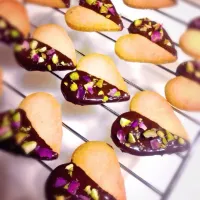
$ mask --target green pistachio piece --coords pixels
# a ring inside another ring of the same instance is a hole
[[[99,91],[98,95],[101,96],[99,95],[104,95],[104,93],[101,89],[101,91]]]
[[[111,4],[104,4],[105,7],[110,8],[114,6]]]
[[[157,133],[159,137],[164,138],[164,136],[165,136],[163,131],[158,131]]]
[[[183,145],[184,143],[185,145],[185,140],[181,138],[178,139],[179,144]]]
[[[40,57],[39,58],[38,63],[43,63],[44,62],[44,58]]]
[[[112,16],[110,15],[106,15],[106,19],[107,17],[108,19]]]
[[[18,38],[20,34],[19,33],[17,30],[11,30],[10,34],[12,36],[10,37],[17,38]]]
[[[167,139],[169,143],[171,141],[174,140],[174,138],[172,134],[168,131],[166,131],[167,133]]]
[[[134,24],[136,27],[141,25],[143,21],[139,19],[137,20],[136,21],[135,19]]]
[[[76,91],[78,90],[78,87],[76,83],[73,83],[72,85],[71,83],[70,90],[75,92]]]
[[[140,123],[141,122],[144,120],[141,118],[138,119]]]
[[[169,144],[168,143],[166,139],[167,138],[162,138],[162,143],[165,145]]]
[[[73,172],[73,171],[69,171],[68,173],[72,178]]]
[[[28,154],[32,152],[37,146],[37,143],[34,141],[28,141],[30,142],[25,142],[25,143],[21,145],[23,146],[21,146],[25,153]]]
[[[5,29],[7,26],[6,22],[4,20],[0,20],[0,29]]]
[[[18,52],[22,51],[22,46],[18,44],[15,44],[14,47],[14,51],[17,52]]]
[[[11,130],[8,131],[4,134],[0,136],[0,141],[6,140],[10,138],[10,136],[11,138],[13,134]]]
[[[47,47],[43,47],[39,49],[39,52],[43,53],[44,52],[47,50]]]
[[[122,119],[121,117],[120,122],[121,127],[125,127],[129,125],[131,122],[130,120],[123,118]]]
[[[143,133],[143,134],[145,138],[151,138],[152,137],[153,138],[158,136],[156,132],[152,130],[148,130]]]
[[[102,101],[104,102],[104,103],[108,101],[110,99],[106,96],[104,96]]]
[[[52,69],[50,63],[48,66],[47,64],[47,68],[50,72]]]
[[[101,78],[96,84],[96,85],[98,88],[102,88],[103,86],[103,82],[104,82]]]
[[[68,83],[66,82],[63,83],[65,84],[63,85],[68,86]]]
[[[21,132],[19,132],[15,135],[15,139],[17,144],[21,144],[24,140],[26,138],[30,135],[29,134]]]
[[[63,196],[55,196],[55,200],[65,200],[65,197]]]
[[[1,126],[4,127],[5,126],[9,126],[10,125],[10,121],[8,116],[4,116]]]
[[[196,77],[199,78],[200,78],[200,71],[196,71],[195,74]]]
[[[34,40],[30,43],[30,48],[33,50],[35,50],[38,44],[38,42]]]
[[[96,189],[92,189],[90,196],[91,196],[93,200],[99,200],[99,195],[97,190]]]
[[[46,59],[47,58],[46,54],[42,53],[41,54],[43,59]]]
[[[66,66],[68,64],[63,61],[61,61],[61,65]]]
[[[168,46],[172,46],[171,42],[167,39],[165,39],[164,42],[164,44]]]
[[[21,116],[19,112],[18,112],[14,114],[12,118],[14,122],[19,122],[21,118]]]
[[[91,186],[89,185],[85,187],[84,191],[89,195],[91,194]]]
[[[74,72],[70,74],[70,79],[74,81],[79,80],[79,74],[76,72]]]
[[[90,6],[91,5],[95,4],[97,0],[86,0],[86,4],[87,2]]]
[[[64,189],[68,189],[69,187],[69,183],[65,185],[64,188]]]
[[[58,57],[55,53],[52,58],[52,62],[55,64],[57,64],[59,61]]]
[[[132,133],[129,133],[128,138],[128,142],[131,143],[135,143],[136,142],[135,138]]]
[[[126,147],[130,147],[131,145],[129,143],[125,143],[125,145]]]
[[[195,69],[194,70],[194,66],[192,62],[187,62],[186,67],[186,71],[189,73],[193,73]]]
[[[121,95],[120,91],[118,91],[113,95],[116,97],[120,97]]]
[[[102,13],[108,13],[108,8],[103,5],[102,5],[100,9],[100,13],[104,14]]]
[[[65,169],[70,170],[68,171],[73,171],[74,165],[72,164],[70,164],[66,166]]]

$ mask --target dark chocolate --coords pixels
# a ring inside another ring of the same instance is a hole
[[[198,17],[194,19],[189,23],[188,28],[190,28],[200,30],[200,17]]]
[[[35,39],[30,38],[25,40],[21,44],[17,44],[15,47],[15,55],[16,59],[20,65],[22,67],[29,71],[56,71],[71,70],[75,69],[75,67],[71,59],[69,58],[65,55],[49,46],[49,45],[45,44],[42,42]]]
[[[61,86],[61,90],[66,100],[75,104],[82,105],[90,105],[106,103],[111,102],[117,102],[126,101],[130,99],[130,98],[129,94],[123,91],[118,89],[113,85],[101,79],[91,75],[83,71],[78,70],[67,74],[62,81]]]
[[[158,124],[143,116],[136,112],[132,111],[125,113],[118,117],[114,123],[113,122],[111,133],[111,137],[114,143],[120,148],[122,152],[127,152],[127,153],[139,156],[144,156],[159,155],[170,154],[174,153],[181,152],[188,150],[190,146],[189,142],[173,134],[159,126]]]
[[[173,42],[166,31],[161,24],[159,24],[153,21],[151,21],[147,18],[142,18],[144,19],[139,19],[134,21],[129,27],[128,29],[129,33],[142,35],[151,41],[155,43],[166,50],[174,56],[178,57],[177,56],[177,52],[173,43]]]
[[[68,9],[70,6],[70,0],[62,0]]]
[[[87,4],[87,0],[80,0],[80,1],[79,5],[92,10],[98,13],[111,20],[119,26],[121,30],[123,29],[123,25],[122,21],[113,4],[111,1],[112,0],[93,0],[93,3],[90,5],[88,2]]]
[[[22,33],[18,30],[19,29],[15,27],[8,22],[4,17],[0,16],[0,41],[6,44],[11,45],[9,44],[19,43],[23,41],[24,37]]]
[[[67,199],[74,200],[115,200],[115,198],[111,195],[105,191],[86,174],[82,169],[71,162],[71,163],[61,165],[56,168],[50,175],[46,183],[46,194],[47,200],[69,200]]]
[[[14,153],[24,155],[43,160],[52,160],[57,158],[58,154],[52,150],[50,146],[46,144],[46,142],[41,138],[33,127],[26,114],[24,110],[20,109],[15,109],[17,110],[11,110],[0,114],[0,149]]]
[[[179,65],[177,69],[176,74],[178,76],[183,76],[196,82],[200,84],[200,61],[189,61],[185,62]]]

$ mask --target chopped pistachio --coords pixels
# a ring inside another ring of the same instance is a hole
[[[63,83],[65,84],[63,85],[68,86],[68,83],[66,82]]]
[[[21,144],[25,138],[27,138],[29,135],[27,133],[19,132],[15,135],[15,139],[17,144]]]
[[[25,152],[27,154],[31,153],[37,146],[37,143],[34,141],[30,141],[28,142],[24,142],[26,143],[22,144],[21,148],[22,146],[22,148]]]
[[[141,122],[144,120],[141,118],[138,119],[140,123]]]
[[[128,126],[131,122],[131,121],[125,118],[121,118],[120,121],[121,128],[122,127],[124,127]]]
[[[169,40],[165,39],[164,42],[164,44],[168,46],[172,46],[171,42]]]
[[[125,145],[126,147],[130,147],[131,145],[129,143],[125,143]]]
[[[136,21],[135,19],[134,24],[136,27],[141,25],[143,21],[139,19],[137,20]]]
[[[31,40],[30,47],[32,50],[36,49],[36,48],[38,44],[38,42],[34,40],[32,42]]]
[[[169,143],[171,141],[174,140],[174,138],[172,134],[168,131],[166,131],[167,133],[167,139]]]
[[[68,171],[73,171],[74,165],[72,164],[70,164],[66,166],[65,169],[70,170]]]
[[[157,133],[159,137],[164,138],[164,132],[162,131],[158,131]]]
[[[46,59],[47,57],[45,53],[43,53],[41,54],[43,59]]]
[[[135,143],[136,142],[135,138],[132,133],[129,133],[128,138],[128,142],[131,143]]]
[[[52,58],[52,62],[55,64],[57,64],[59,61],[58,57],[55,53]]]
[[[19,33],[17,30],[12,30],[10,33],[11,37],[16,38],[18,38],[20,34]]]
[[[193,73],[195,69],[194,70],[194,66],[192,62],[187,62],[186,67],[186,71],[189,73]]]
[[[107,102],[109,100],[108,96],[104,96],[102,101],[105,102]]]
[[[108,8],[103,5],[102,5],[100,9],[100,13],[104,14],[102,13],[108,13]]]
[[[47,68],[50,72],[52,69],[50,64],[48,64],[47,67]]]
[[[147,28],[146,27],[142,27],[141,29],[140,27],[140,31],[142,31],[146,32],[147,30]]]
[[[21,118],[21,116],[19,112],[16,113],[12,116],[14,117],[12,117],[14,122],[19,122]]]
[[[39,58],[38,63],[43,63],[44,62],[44,58],[40,57]]]
[[[107,17],[108,19],[112,16],[110,15],[106,15],[106,19]]]
[[[96,84],[97,87],[102,88],[103,86],[103,80],[101,78]]]
[[[22,46],[18,44],[15,44],[14,47],[14,51],[16,52],[20,52],[22,50]]]
[[[65,200],[65,197],[63,196],[55,196],[55,200]]]
[[[179,144],[183,145],[184,143],[185,145],[185,140],[181,138],[178,139]]]
[[[161,26],[161,25],[157,23],[154,25],[153,26],[155,30],[158,30]]]
[[[111,4],[104,4],[105,7],[110,8],[114,6]]]
[[[121,93],[122,92],[118,91],[113,95],[116,97],[120,97]]]
[[[0,141],[6,140],[10,138],[10,136],[11,138],[13,134],[11,130],[8,131],[4,134],[0,136]]]
[[[47,50],[47,47],[43,47],[39,49],[39,52],[43,53],[44,52]]]
[[[104,93],[101,89],[101,91],[99,91],[98,95],[101,96],[99,95],[104,95]]]
[[[152,130],[148,130],[143,133],[143,134],[145,138],[149,138],[153,137],[153,138],[158,136],[156,132]]]
[[[64,189],[68,189],[69,187],[69,183],[65,185],[64,188]]]
[[[95,4],[97,0],[86,0],[86,4],[87,2],[90,6],[91,5]]]
[[[3,120],[1,125],[2,127],[10,125],[10,121],[8,116],[4,116]]]
[[[91,186],[89,185],[85,187],[84,191],[89,195],[91,194]]]
[[[5,29],[7,26],[6,22],[4,20],[0,20],[0,29]]]
[[[169,144],[168,143],[166,139],[167,138],[162,138],[162,143],[165,145]]]
[[[61,61],[61,65],[66,66],[68,64],[63,61]]]
[[[199,78],[200,78],[200,71],[196,71],[195,74],[196,77]]]
[[[74,81],[79,80],[79,74],[76,72],[74,72],[70,74],[70,79]]]
[[[73,171],[69,171],[68,173],[70,176],[71,178],[73,174]]]
[[[74,84],[71,84],[70,89],[72,91],[77,91],[78,89],[78,87],[76,83],[72,83]]]
[[[99,195],[97,190],[93,188],[90,195],[91,196],[93,200],[99,200]]]

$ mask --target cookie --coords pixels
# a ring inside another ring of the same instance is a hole
[[[2,69],[0,67],[0,96],[2,94],[3,86],[3,74],[2,76],[3,72],[2,74]]]
[[[73,199],[87,200],[91,199],[98,200],[125,200],[126,198],[124,183],[121,173],[119,164],[116,156],[114,151],[111,146],[103,142],[91,141],[93,142],[88,142],[82,145],[76,149],[72,156],[72,159],[70,163],[62,165],[58,167],[52,172],[47,181],[46,188],[47,200],[56,200],[68,198]]]
[[[75,69],[76,61],[76,55],[74,46],[71,40],[64,29],[58,25],[52,24],[46,24],[48,25],[43,25],[37,28],[33,33],[32,37],[28,39],[25,39],[22,43],[15,46],[15,55],[16,59],[20,65],[22,67],[29,71],[54,71],[71,70]],[[56,34],[56,40],[54,38]]]
[[[188,28],[183,34],[181,37],[179,42],[180,46],[185,53],[195,58],[196,59],[200,59],[200,17],[197,17],[189,23]]]
[[[184,128],[179,120],[174,113],[169,103],[162,97],[158,94],[154,92],[148,91],[144,91],[142,92],[138,92],[132,99],[130,105],[130,112],[127,112],[121,115],[113,122],[111,133],[111,137],[114,143],[124,152],[139,156],[147,156],[158,155],[171,154],[188,150],[190,146],[189,139],[187,134]]]
[[[50,0],[25,0],[25,2],[37,4],[44,6],[52,7],[61,8],[65,8],[65,7],[69,8],[70,6],[70,0],[52,0],[54,1]]]
[[[177,77],[172,79],[167,83],[165,87],[165,91],[166,99],[174,106],[180,109],[188,111],[200,111],[200,100],[199,96],[200,92],[200,61],[188,61],[179,65],[176,72]]]
[[[61,109],[59,104],[54,97],[49,94],[40,92],[29,95],[25,98],[17,109],[4,112],[0,114],[0,149],[32,157],[42,160],[52,160],[57,158],[60,152],[61,143],[62,137],[62,128]]]
[[[127,61],[136,62],[140,62],[157,64],[161,64],[173,62],[177,60],[177,52],[171,39],[166,31],[161,24],[151,21],[147,18],[143,18],[145,19],[140,19],[136,20],[129,26],[128,31],[129,29],[129,34],[123,36],[118,39],[115,45],[115,51],[118,56],[122,59]]]
[[[134,8],[147,9],[157,9],[165,7],[169,7],[174,5],[178,2],[175,0],[164,0],[160,1],[154,0],[123,0],[126,5]]]
[[[66,100],[75,104],[84,105],[100,104],[104,103],[115,102],[126,101],[130,99],[128,92],[127,86],[124,81],[117,69],[114,63],[110,57],[104,55],[93,53],[95,54],[90,54],[81,58],[77,66],[77,70],[70,73],[66,75],[62,81],[61,86],[61,90]]]
[[[65,18],[67,25],[73,29],[80,31],[121,31],[123,28],[123,24],[120,17],[115,8],[111,0],[80,0],[79,5],[71,8],[66,12]]]
[[[26,11],[24,7],[21,3],[18,2],[13,0],[11,1],[4,0],[0,2],[0,39],[1,37],[0,41],[1,41],[7,44],[12,44],[17,42],[21,42],[24,38],[25,37],[27,37],[30,31],[30,26],[28,16]]]

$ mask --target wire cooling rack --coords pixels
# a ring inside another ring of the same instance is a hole
[[[47,170],[46,176],[57,166],[70,160],[70,157],[74,149],[84,142],[91,140],[102,140],[108,142],[115,148],[120,164],[125,181],[127,196],[127,200],[131,200],[136,199],[141,200],[145,199],[152,200],[180,199],[185,200],[189,198],[178,198],[173,196],[176,186],[189,162],[190,157],[193,152],[200,137],[200,113],[191,113],[178,110],[174,108],[175,113],[183,123],[191,138],[192,146],[191,150],[185,153],[172,155],[147,157],[137,157],[120,152],[111,141],[110,136],[110,129],[113,122],[120,114],[129,110],[129,102],[105,104],[94,106],[84,107],[72,105],[64,100],[60,91],[60,82],[67,72],[52,72],[48,73],[34,72],[28,72],[21,68],[16,68],[16,63],[11,50],[4,46],[0,46],[0,64],[4,69],[4,96],[0,108],[2,110],[6,108],[16,107],[21,100],[30,93],[41,91],[49,92],[55,96],[62,105],[63,117],[63,140],[61,154],[57,161],[43,162],[39,161],[43,168],[42,170]],[[200,7],[195,0],[191,1],[186,1],[180,0],[177,6],[170,8],[155,10],[139,10],[130,8],[124,5],[121,0],[113,0],[118,12],[122,14],[122,19],[126,28],[121,32],[112,33],[106,32],[101,32],[87,33],[74,31],[67,27],[64,19],[65,9],[47,8],[34,5],[26,5],[33,29],[42,24],[51,23],[55,23],[60,25],[65,28],[75,44],[78,59],[86,54],[95,52],[108,55],[114,60],[126,83],[127,83],[130,94],[133,95],[138,91],[150,89],[157,92],[164,96],[164,87],[168,80],[174,77],[176,68],[178,64],[191,58],[182,52],[178,45],[178,41],[181,35],[185,30],[189,21],[200,14]],[[124,34],[128,33],[127,28],[134,19],[147,17],[153,20],[164,24],[164,26],[173,40],[178,52],[178,62],[164,65],[158,65],[138,63],[129,63],[121,60],[114,54],[114,45],[117,38]],[[39,197],[14,198],[16,197],[0,197],[3,200],[25,200],[44,199],[44,194],[39,192]],[[30,174],[36,174],[38,170],[34,169],[28,172]],[[47,177],[41,178],[41,174],[37,177],[42,179],[43,186]],[[77,1],[73,0],[72,5],[77,4]],[[38,179],[36,184],[41,186]],[[187,183],[189,187],[193,183]],[[194,200],[200,197],[193,197]],[[38,191],[37,187],[33,189]],[[24,190],[19,193],[24,193]],[[30,179],[28,182],[32,183]]]

